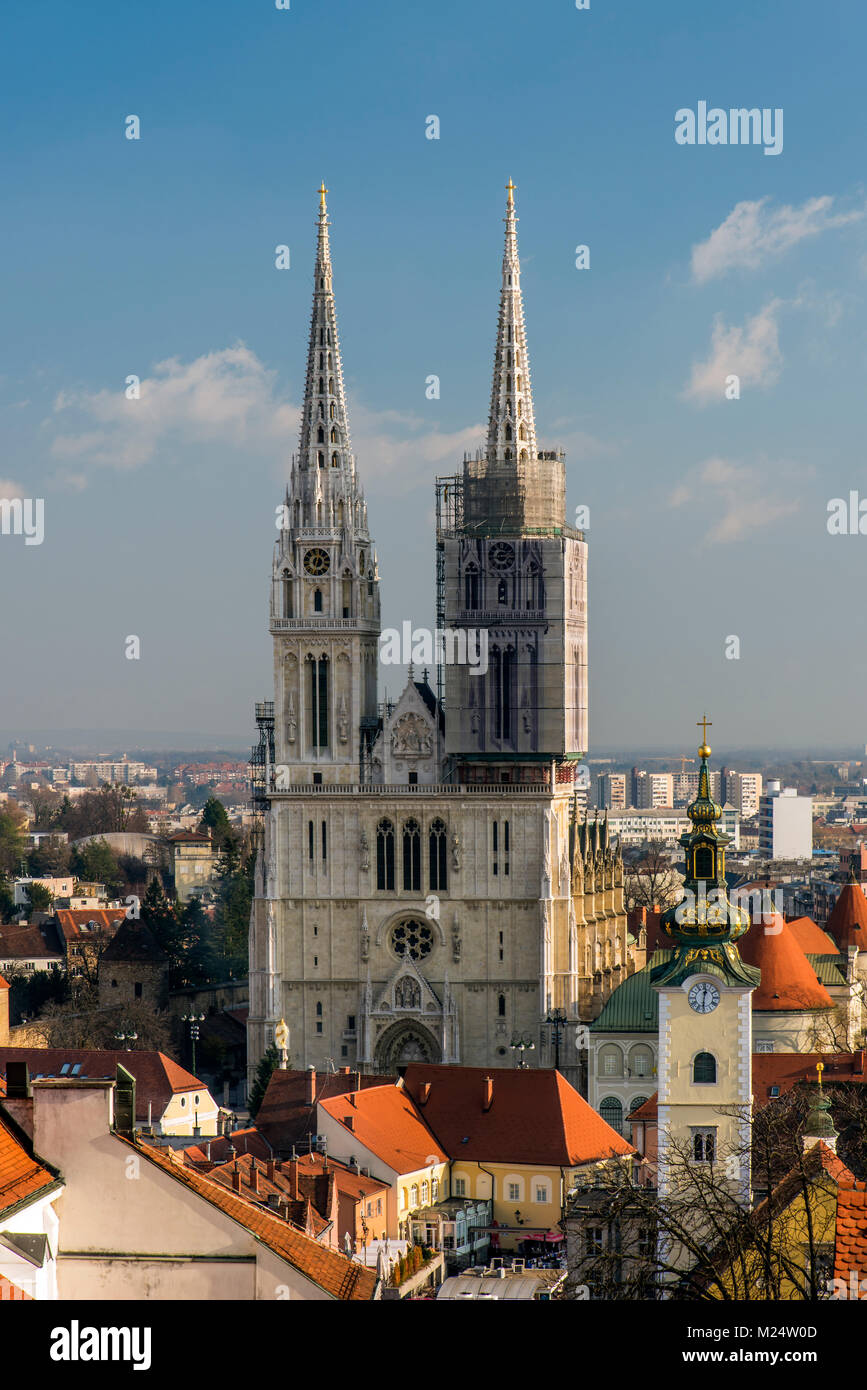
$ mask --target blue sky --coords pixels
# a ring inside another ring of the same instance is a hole
[[[589,12],[568,3],[316,3],[151,3],[142,7],[8,7],[0,66],[3,185],[0,494],[45,498],[45,543],[0,535],[2,728],[177,729],[244,736],[271,681],[266,601],[275,509],[293,446],[305,358],[318,182],[328,183],[337,299],[353,439],[380,558],[385,625],[431,622],[433,595],[432,482],[484,438],[497,305],[505,179],[514,178],[539,444],[567,449],[569,506],[590,505],[591,747],[689,745],[702,707],[713,715],[719,746],[864,744],[865,651],[860,629],[867,537],[828,535],[827,501],[867,487],[863,456],[867,202],[862,173],[864,13],[853,3],[729,4],[716,15],[693,3],[592,0]],[[698,104],[784,109],[784,151],[675,144],[675,111]],[[725,401],[720,383],[728,370],[741,374],[741,399]],[[142,377],[142,401],[124,401],[126,375]],[[291,270],[274,269],[274,246],[290,245]],[[141,661],[124,659],[126,635],[141,637]],[[590,270],[575,270],[575,245],[590,245]],[[140,116],[141,140],[123,138],[127,115]],[[425,400],[425,378],[440,375],[441,399]],[[425,139],[427,115],[440,117],[441,139]],[[727,636],[740,637],[740,660],[725,659]]]

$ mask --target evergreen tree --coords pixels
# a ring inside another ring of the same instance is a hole
[[[280,1058],[276,1048],[272,1043],[260,1061],[253,1082],[248,1099],[248,1107],[252,1119],[257,1115],[269,1083],[272,1074],[279,1064]]]
[[[203,833],[209,833],[213,844],[216,849],[222,851],[229,842],[237,844],[237,837],[230,824],[226,810],[222,802],[218,798],[211,796],[206,801],[202,811],[199,828]]]
[[[170,972],[175,971],[181,966],[183,957],[183,944],[181,927],[175,904],[167,898],[159,878],[155,877],[148,886],[140,905],[140,918],[152,932],[158,944],[169,958]]]

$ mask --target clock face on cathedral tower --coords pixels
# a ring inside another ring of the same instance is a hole
[[[510,543],[500,541],[492,546],[489,553],[489,559],[492,567],[498,570],[509,569],[514,562],[515,555],[514,548]]]
[[[318,546],[307,551],[304,557],[304,568],[308,574],[318,576],[326,574],[330,566],[330,558],[327,551]]]

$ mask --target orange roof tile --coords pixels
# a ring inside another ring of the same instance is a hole
[[[421,1115],[453,1160],[464,1156],[475,1161],[539,1163],[544,1165],[570,1166],[634,1152],[633,1147],[604,1121],[557,1070],[542,1070],[463,1067],[411,1063],[404,1076],[404,1086],[417,1102]],[[492,1099],[487,1107],[487,1086],[490,1081]]]
[[[191,1168],[183,1165],[179,1157],[141,1143],[136,1144],[117,1136],[120,1141],[127,1144],[244,1227],[270,1249],[338,1300],[367,1301],[373,1298],[377,1281],[375,1272],[320,1244],[277,1217],[240,1198]]]
[[[20,1205],[54,1187],[59,1187],[61,1181],[58,1175],[35,1158],[24,1134],[6,1116],[0,1116],[0,1215],[5,1217]]]
[[[396,1078],[352,1072],[348,1067],[338,1072],[314,1072],[277,1068],[272,1074],[266,1092],[256,1116],[256,1126],[276,1150],[288,1154],[293,1146],[305,1147],[310,1137],[316,1133],[316,1104],[307,1102],[308,1085],[314,1081],[316,1099],[323,1100],[352,1091],[393,1082]]]
[[[742,960],[761,969],[761,982],[753,994],[752,1008],[759,1011],[794,1011],[833,1008],[833,1000],[819,980],[793,933],[780,914],[774,914],[773,921],[766,924],[759,919],[737,943]]]
[[[863,1184],[851,1189],[838,1191],[837,1205],[834,1276],[845,1280],[848,1287],[851,1271],[855,1272],[859,1280],[867,1276],[867,1192]]]
[[[83,909],[56,909],[55,916],[58,928],[62,938],[67,944],[73,941],[83,941],[93,937],[94,932],[85,930],[91,923],[95,924],[97,931],[113,935],[119,925],[126,917],[126,908],[105,909],[93,908]]]
[[[11,987],[2,975],[0,975],[0,989],[10,989]]]
[[[0,1302],[9,1301],[32,1301],[32,1296],[14,1284],[4,1276],[0,1274]]]
[[[357,1140],[398,1173],[409,1172],[423,1168],[430,1162],[446,1162],[447,1156],[421,1118],[410,1096],[394,1084],[386,1084],[321,1101],[322,1108],[330,1115],[351,1130]]]
[[[790,920],[787,924],[797,943],[806,955],[838,955],[838,948],[834,940],[810,918],[805,916]]]
[[[864,1049],[851,1053],[829,1054],[754,1053],[752,1057],[752,1072],[753,1094],[756,1105],[760,1107],[772,1099],[771,1088],[777,1087],[781,1096],[802,1082],[817,1082],[816,1063],[824,1064],[823,1081],[826,1086],[839,1082],[864,1083],[867,1079],[865,1072],[867,1053]]]
[[[627,1118],[631,1120],[642,1120],[646,1121],[658,1119],[658,1092],[654,1092],[652,1096],[631,1112]]]
[[[859,883],[849,882],[844,886],[827,921],[827,932],[832,935],[841,951],[846,951],[851,946],[856,946],[863,951],[867,951],[867,899]]]
[[[77,1064],[80,1068],[73,1079],[96,1078],[115,1078],[118,1063],[136,1078],[136,1119],[147,1120],[149,1104],[161,1114],[173,1095],[194,1092],[206,1094],[206,1085],[162,1052],[61,1048],[13,1047],[0,1045],[0,1071],[5,1076],[8,1061],[22,1061],[27,1063],[32,1077],[53,1077],[71,1074],[71,1068]],[[64,1074],[61,1069],[66,1065],[68,1069]]]

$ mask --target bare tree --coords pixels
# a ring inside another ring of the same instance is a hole
[[[682,878],[672,862],[669,846],[660,841],[649,841],[639,852],[631,854],[625,866],[624,892],[627,911],[642,907],[664,909],[674,905],[682,896]]]

